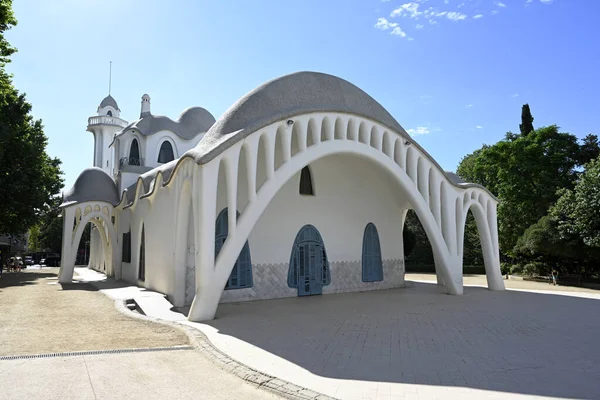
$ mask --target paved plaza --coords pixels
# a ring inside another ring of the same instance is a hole
[[[445,295],[432,283],[408,282],[408,287],[403,289],[251,302],[219,305],[216,320],[203,324],[190,324],[200,327],[217,347],[238,360],[262,371],[325,394],[343,399],[412,399],[449,398],[474,399],[541,398],[600,399],[600,348],[597,344],[600,331],[600,303],[598,294],[571,292],[574,296],[513,290],[494,292],[478,287],[466,287],[464,296]],[[550,288],[539,283],[538,288]]]
[[[600,399],[600,350],[597,344],[600,327],[600,292],[521,281],[506,281],[508,291],[493,292],[479,286],[466,286],[464,296],[449,296],[432,282],[433,275],[408,275],[407,287],[402,289],[224,304],[220,305],[216,320],[201,324],[188,322],[182,314],[176,312],[159,294],[111,280],[96,272],[81,267],[78,280],[90,281],[63,288],[55,284],[55,270],[30,271],[3,281],[0,293],[15,306],[5,308],[2,317],[3,338],[0,354],[28,354],[64,350],[102,349],[148,347],[162,347],[165,351],[80,355],[74,356],[0,361],[0,385],[8,399],[65,398],[205,398],[249,399],[277,398],[270,393],[256,388],[220,368],[202,354],[191,349],[169,350],[169,346],[188,345],[176,330],[123,316],[114,309],[114,299],[145,298],[149,305],[148,315],[179,322],[202,330],[217,348],[233,359],[259,371],[302,387],[340,399],[510,399],[555,398]],[[465,276],[467,285],[484,285],[486,278],[479,276]],[[47,326],[45,331],[35,320],[45,314]],[[60,382],[64,384],[47,386],[45,382]],[[21,321],[13,310],[23,314]]]

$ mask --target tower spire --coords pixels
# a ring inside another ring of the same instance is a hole
[[[109,61],[109,88],[108,93],[110,96],[111,92],[111,88],[112,72],[112,61]]]

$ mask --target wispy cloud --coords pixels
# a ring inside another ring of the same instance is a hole
[[[464,107],[468,108],[472,108],[473,106],[473,104],[468,104]]]
[[[416,31],[434,29],[446,21],[450,21],[454,23],[481,19],[485,16],[494,16],[499,14],[508,7],[509,2],[505,0],[439,0],[435,1],[427,0],[400,0],[400,5],[390,6],[387,17],[380,17],[375,25],[377,29],[389,30],[391,34],[412,40],[411,29]],[[552,4],[555,0],[520,0],[525,2],[525,5],[530,5],[535,3]],[[402,30],[395,20],[415,21],[408,24],[403,23],[402,27],[409,27],[408,31]],[[380,0],[384,3],[388,3],[392,0]]]
[[[483,126],[479,125],[478,126],[477,124],[476,129],[483,129]]]
[[[514,98],[519,97],[519,95],[520,94],[516,93],[511,96]]]
[[[390,17],[398,17],[407,16],[416,20],[423,12],[419,11],[419,4],[416,2],[409,2],[411,3],[406,3],[398,7],[391,12]]]
[[[388,21],[386,18],[380,17],[377,21],[374,27],[381,30],[391,30],[389,34],[399,36],[401,37],[408,38],[407,34],[399,27],[398,23]]]
[[[408,129],[407,132],[411,135],[423,135],[430,134],[431,132],[430,128],[422,126],[420,126],[414,129]]]
[[[450,12],[446,14],[447,18],[453,21],[457,21],[464,20],[467,18],[467,15],[459,12]]]

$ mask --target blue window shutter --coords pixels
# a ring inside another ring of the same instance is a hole
[[[379,236],[376,228],[373,223],[368,223],[365,229],[363,238],[362,261],[362,278],[363,282],[374,282],[383,280],[383,270]]]
[[[249,244],[248,241],[246,241],[235,263],[229,278],[225,286],[225,290],[248,288],[253,286],[252,268]],[[227,238],[228,234],[228,209],[224,208],[219,214],[217,218],[215,232],[215,261],[223,245]],[[239,212],[237,212],[235,217],[239,217]]]

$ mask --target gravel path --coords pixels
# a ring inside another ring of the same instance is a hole
[[[57,281],[58,268],[47,268],[40,270],[24,270],[20,273],[4,273],[0,281],[0,355],[17,355],[87,350],[100,350],[149,347],[164,347],[190,344],[186,334],[176,329],[153,323],[129,318],[116,310],[113,301],[99,292],[90,284],[80,283],[61,286]]]

